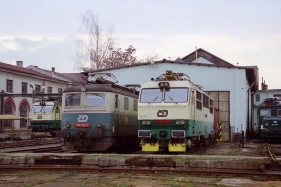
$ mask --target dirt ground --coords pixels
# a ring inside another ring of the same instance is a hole
[[[213,178],[201,176],[197,177],[185,175],[177,175],[173,174],[169,175],[157,174],[158,173],[147,175],[133,174],[117,173],[119,174],[90,173],[85,173],[63,172],[58,173],[32,172],[22,172],[18,173],[0,173],[0,187],[108,187],[177,187],[217,187],[219,186],[223,187],[228,186],[238,187],[236,186],[259,187],[272,187],[281,186],[281,179],[278,181],[260,181],[258,176],[253,176],[249,178]]]

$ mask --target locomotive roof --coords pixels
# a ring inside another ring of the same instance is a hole
[[[88,84],[86,85],[82,85],[69,87],[64,89],[63,92],[63,93],[76,92],[82,92],[80,91],[84,89],[86,91],[81,91],[84,92],[90,91],[101,92],[109,92],[116,93],[124,95],[131,97],[138,98],[139,92],[139,91],[128,88],[115,84]]]

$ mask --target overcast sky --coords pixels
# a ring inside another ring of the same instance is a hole
[[[81,23],[81,16],[90,9],[98,15],[103,27],[113,24],[119,45],[123,50],[132,44],[137,50],[137,57],[146,54],[156,54],[162,59],[164,58],[174,60],[178,57],[183,57],[194,51],[196,46],[205,50],[235,65],[244,66],[259,66],[260,84],[262,76],[269,89],[281,89],[281,11],[281,0],[275,0],[155,0],[0,0],[0,62],[8,63],[15,65],[18,60],[23,61],[24,68],[30,65],[36,65],[40,68],[50,70],[54,66],[57,72],[77,72],[74,62],[75,52],[75,44]]]

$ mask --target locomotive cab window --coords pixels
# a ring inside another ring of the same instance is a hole
[[[188,100],[188,88],[166,88],[165,91],[164,102],[167,103],[186,103]]]
[[[85,100],[84,98],[85,103],[85,107],[105,107],[106,103],[106,95],[103,93],[85,93]]]
[[[47,105],[42,107],[42,112],[51,113],[53,109],[53,105]]]
[[[271,116],[271,109],[260,109],[260,116]]]
[[[162,101],[163,89],[155,88],[157,89],[153,88],[149,88],[147,89],[142,89],[141,92],[140,99],[140,103],[160,103]]]
[[[68,107],[78,107],[80,106],[81,94],[79,93],[76,93],[72,94],[65,94],[65,106]]]
[[[30,112],[40,112],[42,108],[42,106],[40,105],[36,105],[32,106],[32,108]]]

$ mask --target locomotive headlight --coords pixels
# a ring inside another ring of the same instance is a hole
[[[180,120],[176,120],[176,123],[177,125],[180,124]]]
[[[101,125],[103,124],[100,123],[96,124],[97,129],[98,128],[101,128],[103,126]]]
[[[147,123],[147,125],[151,124],[151,121],[147,120],[143,120],[142,123],[142,125],[146,125]]]
[[[169,83],[167,82],[159,82],[158,85],[161,89],[162,88],[167,87],[165,88],[169,87]]]
[[[181,124],[185,124],[185,121],[183,120],[180,121]]]

